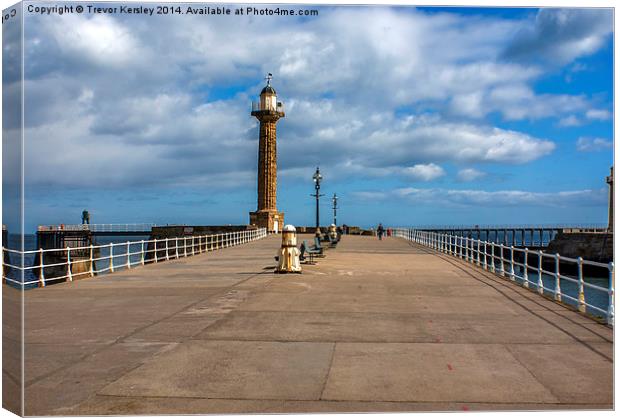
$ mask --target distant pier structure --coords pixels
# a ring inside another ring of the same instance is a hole
[[[267,74],[267,84],[260,93],[259,101],[252,103],[251,115],[257,118],[260,122],[259,133],[258,168],[258,177],[257,181],[258,195],[257,210],[250,213],[250,224],[259,227],[264,227],[270,232],[278,232],[284,226],[284,213],[277,210],[276,202],[277,186],[277,158],[276,135],[276,125],[279,119],[285,116],[283,104],[277,100],[277,95],[275,90],[271,85],[272,74]]]
[[[608,232],[613,233],[614,227],[613,228],[614,218],[614,192],[613,188],[614,174],[614,170],[613,165],[610,169],[610,175],[606,177],[606,182],[609,186],[608,209]]]

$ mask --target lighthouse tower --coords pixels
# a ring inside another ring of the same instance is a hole
[[[251,115],[257,118],[260,123],[259,134],[258,167],[258,198],[257,211],[250,213],[250,224],[266,228],[271,232],[279,232],[284,225],[284,213],[277,210],[276,205],[277,179],[276,123],[281,118],[285,116],[283,104],[277,101],[276,91],[271,85],[272,74],[266,76],[267,84],[261,92],[259,102],[253,102]]]

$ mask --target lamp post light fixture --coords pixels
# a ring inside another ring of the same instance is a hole
[[[310,196],[315,197],[316,201],[316,230],[318,231],[320,226],[319,217],[319,200],[320,196],[324,196],[320,194],[320,184],[322,180],[322,176],[320,172],[319,167],[317,167],[316,171],[312,177],[315,184],[315,194]]]
[[[333,205],[333,224],[336,225],[337,225],[337,204],[338,198],[335,192],[332,199]]]

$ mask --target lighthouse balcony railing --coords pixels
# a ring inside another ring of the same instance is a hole
[[[274,106],[275,105],[267,104],[262,104],[259,102],[253,101],[252,104],[252,112],[263,111],[267,111],[284,112],[284,107],[283,103],[279,102]]]

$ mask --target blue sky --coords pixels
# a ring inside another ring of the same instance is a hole
[[[244,17],[89,15],[42,16],[25,14],[26,230],[34,230],[38,224],[79,223],[81,211],[88,208],[94,223],[146,222],[200,224],[244,224],[256,206],[256,164],[259,124],[248,114],[268,72],[274,73],[273,84],[286,108],[286,117],[278,123],[278,208],[286,213],[286,223],[313,225],[314,213],[312,174],[319,164],[324,177],[322,192],[328,197],[339,194],[339,223],[364,226],[377,225],[576,223],[606,223],[607,186],[604,181],[613,160],[613,13],[611,9],[527,9],[294,6],[319,10],[318,18]],[[322,224],[331,223],[330,199],[322,199]]]

